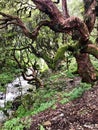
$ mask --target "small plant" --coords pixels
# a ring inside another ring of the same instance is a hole
[[[71,73],[68,69],[66,72],[67,77],[70,78],[74,78],[75,76],[76,75],[72,74],[72,71]]]
[[[24,120],[20,120],[20,118],[13,118],[13,119],[5,122],[4,125],[3,129],[1,130],[24,130],[24,128],[30,128],[31,123],[31,119],[29,119],[25,118]]]
[[[75,99],[81,96],[85,91],[90,89],[91,88],[91,84],[83,83],[80,84],[80,85],[76,87],[71,91],[68,93],[63,93],[63,98],[60,102],[63,104]]]
[[[37,91],[33,93],[25,95],[22,97],[22,105],[18,107],[17,111],[15,112],[16,116],[21,118],[25,116],[32,115],[33,113],[33,115],[38,113],[50,107],[55,103],[56,99],[55,94],[56,96],[57,91],[52,89],[48,89],[47,91],[47,88],[43,88],[45,89],[40,89]]]
[[[36,109],[36,106],[33,112],[32,111],[32,115],[36,114],[45,110],[48,109],[48,108],[53,106],[55,102],[55,100],[52,101],[40,104],[39,108]]]
[[[45,130],[45,129],[41,124],[40,126],[40,130]]]
[[[16,112],[17,116],[21,118],[22,117],[25,115],[26,111],[26,110],[22,104],[21,106],[19,106],[17,111]]]
[[[11,73],[7,72],[3,72],[5,73],[0,74],[0,82],[2,86],[6,84],[11,81],[12,81],[13,77]]]
[[[0,87],[0,92],[5,92],[6,88],[1,86]]]

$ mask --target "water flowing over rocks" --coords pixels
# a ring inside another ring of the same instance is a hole
[[[20,104],[21,106],[20,102],[17,102],[17,99],[21,97],[20,96],[31,92],[37,88],[34,85],[30,84],[25,80],[24,80],[22,76],[19,77],[17,77],[13,82],[6,85],[6,93],[0,92],[0,108],[4,108],[6,106],[4,105],[8,103],[6,102],[12,102],[12,106],[10,110],[7,110],[7,112],[9,115],[10,117],[12,113],[12,112],[17,109]],[[81,80],[81,78],[79,77],[74,77],[73,79],[69,78],[63,78],[59,79],[62,81],[62,89],[64,85],[64,89],[69,89],[73,88],[79,84],[80,84]],[[1,109],[0,114],[0,123],[6,120],[7,118],[7,117]],[[57,88],[57,83],[56,86]],[[54,80],[53,82],[55,82]]]
[[[12,102],[16,99],[15,98],[21,95],[23,95],[27,93],[28,91],[28,89],[30,89],[34,87],[33,85],[28,84],[28,82],[21,77],[17,77],[13,82],[8,84],[4,87],[6,87],[6,92],[5,93],[1,92],[0,93],[0,108],[2,108],[0,109],[4,108],[6,103],[8,102]],[[0,122],[2,122],[6,120],[7,118],[3,111],[1,110],[0,111]],[[10,114],[11,114],[11,110],[6,111]]]

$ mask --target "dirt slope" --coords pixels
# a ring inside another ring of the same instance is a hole
[[[64,105],[58,103],[56,109],[51,109],[51,108],[45,111],[40,113],[37,115],[32,117],[32,124],[30,128],[30,130],[94,130],[98,130],[98,84],[97,84],[90,90],[85,92],[82,96],[82,97],[68,103]],[[43,128],[44,126],[44,129]]]

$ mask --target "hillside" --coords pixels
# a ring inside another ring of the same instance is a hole
[[[38,114],[32,117],[32,124],[30,128],[30,130],[64,130],[98,130],[98,82],[97,84],[93,86],[93,88],[87,91],[79,98],[69,102],[70,103],[64,104],[59,104],[61,103],[56,104],[55,110],[50,108],[49,109]]]

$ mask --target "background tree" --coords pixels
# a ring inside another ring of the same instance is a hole
[[[27,2],[26,0],[22,1],[6,1],[8,0],[1,2],[2,7],[0,8],[4,7],[7,7],[6,3],[12,7],[10,11],[6,12],[3,8],[3,10],[0,14],[2,16],[0,20],[1,21],[0,25],[0,29],[8,28],[6,29],[9,30],[9,28],[19,33],[16,35],[22,39],[22,42],[26,40],[23,44],[21,43],[18,44],[16,40],[12,42],[12,47],[14,48],[9,50],[13,50],[12,54],[20,69],[23,69],[22,74],[26,76],[26,71],[25,69],[29,67],[34,66],[34,62],[30,64],[29,60],[28,60],[31,53],[33,53],[36,57],[41,58],[43,58],[49,67],[53,69],[56,68],[57,63],[64,59],[64,55],[65,51],[70,51],[76,59],[78,67],[78,72],[84,81],[89,82],[95,81],[97,78],[96,71],[92,64],[90,60],[89,53],[97,58],[98,58],[98,50],[97,46],[90,41],[90,35],[94,27],[96,16],[95,8],[97,4],[95,0],[84,0],[84,15],[83,20],[77,17],[73,17],[69,14],[67,6],[67,2],[66,0],[62,0],[62,12],[57,8],[56,3],[51,0],[32,0]],[[59,47],[61,41],[62,44],[62,37],[60,40],[59,36],[63,34],[70,35],[76,43],[73,45],[68,45],[64,42],[63,47]],[[36,12],[37,17],[33,12],[35,9],[39,9]],[[11,13],[12,8],[14,13]],[[50,33],[47,36],[46,33]],[[59,1],[56,2],[59,3]],[[33,74],[32,77],[34,77]],[[33,22],[32,20],[33,17]],[[22,35],[24,34],[25,36]],[[24,37],[26,36],[27,38]]]

